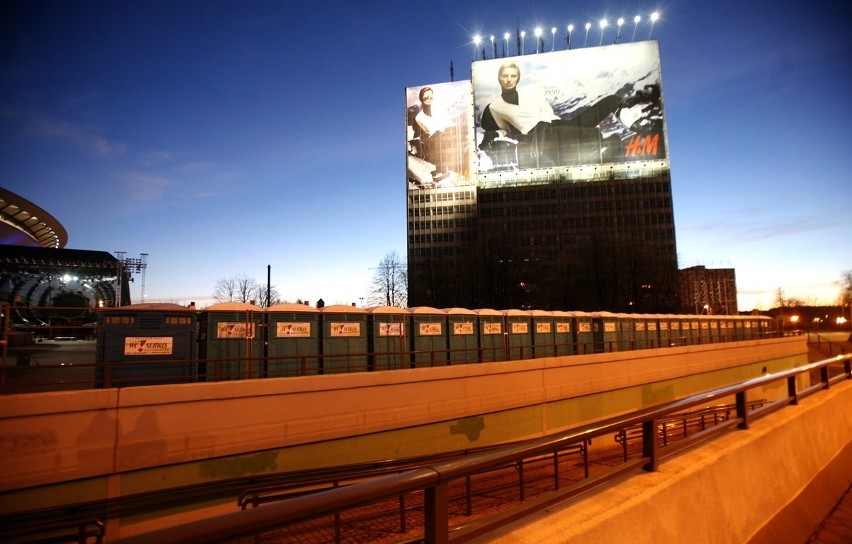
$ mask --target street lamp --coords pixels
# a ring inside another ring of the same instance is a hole
[[[556,27],[552,27],[551,29],[552,39],[552,46],[551,50],[552,52],[555,51],[555,39]]]
[[[619,43],[622,26],[624,23],[624,18],[620,18],[617,20],[618,30],[617,35],[614,43],[617,44]]]
[[[508,57],[509,44],[509,40],[510,34],[507,32],[503,35],[505,43],[504,53],[504,57]]]
[[[584,44],[583,46],[585,47],[587,42],[588,36],[589,31],[592,25],[590,25],[592,24],[587,22],[585,25],[585,29],[586,31],[585,35]]]
[[[495,36],[491,34],[490,39],[492,47],[492,58],[496,58],[497,56],[497,50],[495,40]]]
[[[526,32],[525,31],[521,31],[521,50],[519,54],[523,55],[525,51],[525,36]]]
[[[633,20],[634,22],[634,28],[633,35],[631,41],[635,41],[636,32],[638,25],[638,24],[641,20],[641,17],[638,15],[636,15]]]
[[[603,37],[604,33],[604,29],[607,27],[608,23],[606,19],[602,19],[599,24],[601,30],[600,41],[599,45],[602,45]]]
[[[473,39],[474,43],[474,60],[477,60],[476,59],[481,41],[481,36],[477,34],[478,35],[475,35]]]
[[[534,33],[536,37],[536,53],[541,53],[543,49],[542,45],[541,47],[542,41],[542,32],[543,32],[541,27],[537,27],[534,29]]]
[[[654,27],[654,24],[659,17],[659,16],[658,12],[653,12],[651,15],[651,26],[650,26],[648,39],[651,39],[652,32]]]
[[[567,37],[566,39],[567,49],[571,50],[570,49],[571,44],[570,43],[571,38],[571,34],[574,28],[574,24],[569,24],[567,28]]]

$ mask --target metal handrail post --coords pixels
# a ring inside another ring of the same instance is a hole
[[[642,422],[642,432],[643,456],[648,459],[648,463],[643,466],[643,469],[650,472],[656,472],[659,466],[658,449],[656,436],[656,432],[658,427],[658,418],[653,418]]]
[[[449,540],[448,489],[448,482],[442,481],[433,486],[427,487],[424,494],[425,524],[425,541],[429,544],[447,544]]]

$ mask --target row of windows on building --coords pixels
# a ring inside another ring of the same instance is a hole
[[[523,215],[526,219],[516,220],[484,221],[471,217],[464,217],[458,218],[450,216],[431,220],[410,220],[408,226],[409,231],[432,230],[463,230],[470,229],[485,225],[498,224],[503,231],[537,231],[541,230],[598,228],[619,229],[625,227],[652,226],[668,226],[673,230],[673,218],[670,212],[664,213],[653,213],[605,216],[593,215],[581,215],[569,217],[557,218],[538,217]]]
[[[507,228],[504,232],[517,234],[511,239],[505,241],[510,244],[540,246],[557,246],[563,243],[576,244],[589,237],[581,232],[567,232],[561,235],[549,234],[531,234],[529,229],[524,230]],[[433,232],[422,234],[409,234],[408,241],[410,248],[426,245],[455,243],[460,245],[465,244],[477,239],[476,233],[470,229],[466,231],[455,231]],[[655,245],[674,246],[673,231],[669,229],[643,229],[630,232],[623,232],[631,241],[640,240],[651,242]]]

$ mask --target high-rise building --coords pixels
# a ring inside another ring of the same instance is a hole
[[[471,80],[408,88],[406,95],[409,306],[564,309],[656,312],[677,309],[677,254],[658,47],[654,40],[634,43],[475,61],[471,67]]]
[[[734,315],[738,313],[735,270],[731,268],[721,269],[708,269],[704,266],[695,266],[684,269],[679,272],[680,300],[684,310],[698,314],[713,314]]]

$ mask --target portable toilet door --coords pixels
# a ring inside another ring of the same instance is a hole
[[[592,317],[595,352],[605,352],[618,351],[618,336],[617,323],[615,314],[608,312],[593,312]]]
[[[653,346],[651,320],[649,314],[634,314],[631,316],[633,320],[634,340],[634,349],[647,349]],[[656,322],[653,325],[653,334],[656,334]]]
[[[463,308],[449,308],[444,310],[447,317],[448,353],[450,364],[456,364],[475,363],[479,362],[478,337],[478,318],[474,311]]]
[[[658,336],[657,347],[668,347],[672,345],[671,338],[671,315],[665,314],[659,314],[655,316],[658,326]]]
[[[198,317],[201,321],[200,334],[205,335],[200,345],[204,352],[201,359],[206,365],[206,381],[218,381],[259,378],[264,375],[265,369],[263,328],[265,311],[256,305],[239,302],[226,302],[212,305],[204,309]]]
[[[409,334],[407,323],[410,311],[394,306],[380,306],[369,310],[369,323],[368,348],[371,358],[371,364],[370,369],[375,371],[401,369],[410,367]]]
[[[331,305],[321,309],[320,316],[322,324],[323,336],[321,352],[322,356],[320,373],[325,374],[353,372],[363,372],[368,370],[367,311],[363,309],[347,305]]]
[[[635,314],[619,313],[614,316],[616,320],[617,341],[612,351],[631,351],[640,348],[645,338],[645,321],[640,314]]]
[[[595,333],[592,320],[592,315],[585,312],[576,311],[571,313],[573,314],[576,326],[576,343],[577,349],[576,353],[581,354],[595,353]]]
[[[702,341],[701,334],[702,334],[699,317],[697,316],[691,316],[689,320],[689,331],[688,335],[690,344],[700,344]]]
[[[509,360],[513,360],[530,359],[534,358],[530,314],[526,311],[514,309],[503,311],[505,326],[506,326],[508,353]]]
[[[479,320],[479,342],[481,358],[481,362],[506,361],[506,339],[504,338],[503,313],[492,309],[480,309],[475,311]]]
[[[418,367],[445,366],[449,364],[447,352],[446,313],[442,310],[430,307],[416,307],[409,309],[409,314],[412,325],[411,327],[412,351],[414,366]]]
[[[304,304],[290,303],[280,303],[267,308],[268,340],[268,354],[267,377],[281,377],[315,375],[319,373],[320,338],[319,309]]]
[[[557,311],[551,312],[554,329],[553,339],[554,343],[554,354],[557,356],[573,355],[575,345],[573,319],[571,312]]]
[[[530,310],[529,314],[532,321],[532,341],[534,349],[534,358],[555,357],[556,349],[554,319],[553,312],[541,310]]]
[[[115,387],[192,382],[197,380],[196,308],[167,303],[144,303],[100,310],[98,316],[96,387]]]
[[[660,333],[659,328],[660,316],[653,314],[646,314],[645,317],[646,321],[647,343],[647,349],[659,348],[661,344],[660,339]]]

